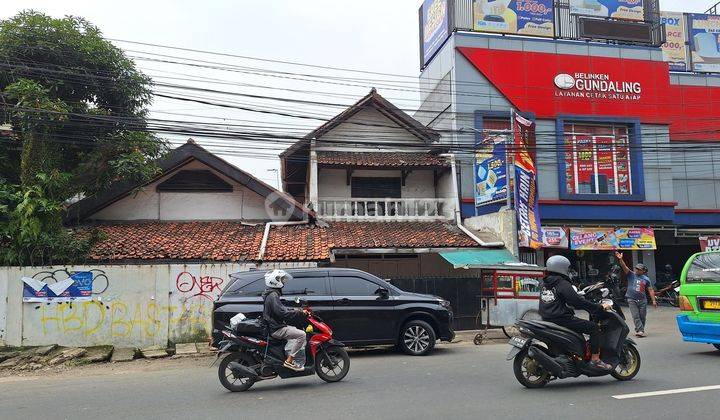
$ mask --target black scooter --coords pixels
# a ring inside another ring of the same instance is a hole
[[[516,326],[521,335],[511,339],[509,343],[512,347],[506,360],[514,360],[513,367],[516,379],[524,386],[530,388],[541,388],[552,380],[583,376],[592,377],[611,375],[619,381],[629,381],[639,373],[641,358],[634,341],[628,337],[629,329],[624,319],[613,310],[608,310],[589,319],[599,323],[602,333],[600,342],[601,348],[601,360],[612,366],[612,370],[600,369],[590,365],[590,347],[583,335],[553,323],[544,321],[519,321]],[[579,293],[589,300],[599,303],[614,303],[609,298],[610,292],[601,282],[586,287]]]

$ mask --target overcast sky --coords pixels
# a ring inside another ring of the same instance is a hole
[[[421,0],[288,0],[236,1],[123,0],[119,2],[68,0],[2,0],[0,19],[5,19],[24,9],[34,9],[56,17],[70,14],[84,17],[99,27],[107,38],[135,41],[246,56],[409,76],[418,75],[418,25],[417,10]],[[146,51],[244,66],[243,72],[214,71],[137,59],[138,66],[153,77],[161,76],[165,82],[182,83],[222,90],[288,98],[300,98],[346,105],[368,92],[370,85],[379,85],[378,91],[404,109],[416,109],[419,104],[413,77],[384,76],[335,71],[254,61],[233,57],[198,54],[115,42],[133,57],[149,57],[137,51]],[[153,118],[190,120],[233,124],[268,125],[272,130],[299,135],[321,124],[322,120],[304,120],[282,118],[272,114],[231,110],[172,100],[157,99],[153,107]],[[262,151],[235,140],[198,140],[216,151],[232,149],[232,154],[225,156],[232,162],[270,183],[275,183],[275,174],[267,170],[278,167],[277,159],[272,157],[276,150]],[[243,104],[275,110],[304,112],[324,119],[343,110],[339,106],[301,107],[270,100],[242,99]],[[693,12],[704,12],[714,0],[661,0],[662,10]],[[179,81],[169,77],[188,78],[193,76],[211,77],[226,84]],[[297,73],[334,76],[322,83],[310,82]],[[264,71],[269,69],[294,73],[291,78],[267,75]],[[326,92],[323,96],[283,90],[290,89]],[[270,86],[275,90],[251,87],[246,84]],[[260,68],[260,75],[247,67]]]

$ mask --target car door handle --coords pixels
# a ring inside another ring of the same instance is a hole
[[[338,299],[337,303],[342,305],[346,305],[350,303],[351,301],[351,300],[347,298],[344,298],[339,300]]]

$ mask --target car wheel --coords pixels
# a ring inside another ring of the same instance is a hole
[[[404,325],[400,333],[400,340],[399,344],[401,349],[407,354],[415,356],[421,356],[429,354],[435,346],[436,338],[434,330],[427,322],[420,320],[412,320]]]

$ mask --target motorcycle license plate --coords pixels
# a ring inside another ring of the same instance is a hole
[[[706,299],[702,300],[701,305],[702,309],[707,310],[720,311],[720,300],[716,299]]]
[[[519,349],[523,348],[527,342],[527,340],[521,337],[512,337],[509,341],[508,345],[509,344]]]

